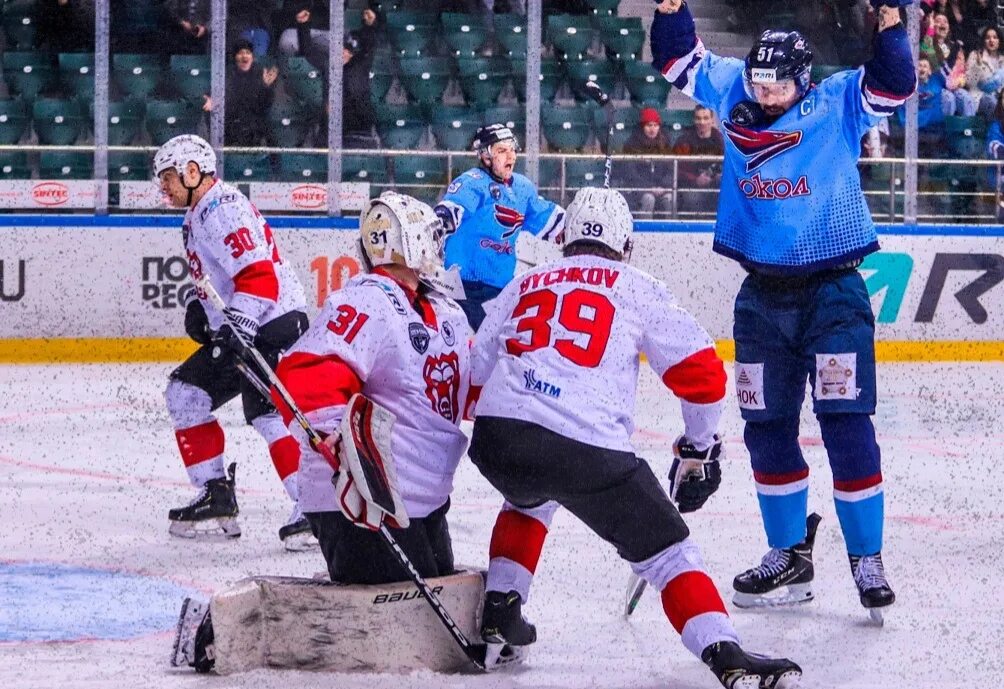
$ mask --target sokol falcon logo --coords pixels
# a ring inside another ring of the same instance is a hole
[[[729,139],[733,144],[746,158],[746,172],[750,173],[770,160],[799,145],[802,139],[802,131],[798,130],[791,132],[755,131],[723,120],[723,127]]]
[[[512,236],[522,227],[524,220],[524,215],[513,209],[497,203],[495,205],[495,220],[506,229],[501,235],[502,240]]]

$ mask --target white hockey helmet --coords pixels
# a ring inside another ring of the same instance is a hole
[[[422,275],[433,276],[443,269],[443,243],[445,232],[441,220],[430,206],[412,197],[392,191],[386,191],[378,198],[372,199],[360,225],[360,243],[371,267],[392,264],[399,264],[415,270]]]
[[[166,170],[174,168],[182,178],[189,162],[195,162],[203,174],[215,174],[217,170],[216,155],[209,143],[200,137],[192,134],[184,134],[172,138],[163,144],[154,155],[153,166],[153,173],[155,178],[159,178],[160,174]]]
[[[603,245],[627,258],[631,249],[631,237],[633,230],[633,219],[627,201],[621,193],[613,189],[585,187],[580,189],[567,209],[565,219],[562,244],[566,248],[576,242],[591,242]]]

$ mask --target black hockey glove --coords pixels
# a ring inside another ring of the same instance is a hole
[[[244,351],[245,344],[252,345],[259,329],[257,320],[237,309],[228,308],[223,311],[226,318],[224,323],[215,334],[212,341],[220,350],[219,354],[213,353],[217,356],[221,356],[223,352],[228,350],[240,354]]]
[[[701,508],[708,499],[718,488],[721,482],[721,472],[719,460],[722,450],[722,442],[716,434],[714,443],[705,450],[698,450],[684,435],[677,439],[673,446],[674,457],[669,476],[671,490],[669,495],[677,504],[681,513],[693,512]]]
[[[197,299],[193,299],[189,303],[186,309],[185,320],[185,331],[192,340],[201,345],[208,345],[212,339],[213,334],[203,304]]]

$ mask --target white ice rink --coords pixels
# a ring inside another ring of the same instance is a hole
[[[685,651],[663,614],[657,596],[648,591],[630,623],[619,616],[628,569],[608,547],[563,511],[555,518],[526,613],[537,624],[540,639],[525,666],[507,674],[450,676],[419,672],[408,676],[330,675],[266,670],[230,677],[202,676],[166,667],[181,590],[208,592],[255,573],[309,576],[325,568],[320,554],[285,554],[275,533],[290,511],[265,449],[234,403],[222,410],[229,457],[239,461],[237,478],[243,536],[234,543],[186,543],[167,536],[167,510],[192,498],[161,397],[169,365],[0,366],[0,638],[58,638],[61,628],[110,615],[154,618],[153,631],[118,641],[0,641],[0,688],[161,688],[246,687],[367,689],[429,687],[554,687],[711,688],[719,686],[708,670]],[[1004,430],[1004,367],[988,364],[887,364],[879,367],[880,407],[875,421],[883,454],[887,517],[883,557],[898,600],[881,629],[870,626],[857,598],[832,504],[831,477],[813,416],[803,416],[803,450],[812,469],[810,507],[824,515],[816,545],[816,601],[793,610],[753,613],[727,606],[747,648],[788,655],[803,665],[806,688],[999,688],[1004,672],[1004,503]],[[736,404],[729,401],[723,429],[728,442],[723,485],[704,510],[687,519],[715,581],[727,599],[733,575],[758,561],[766,548]],[[53,585],[21,580],[15,591],[10,572],[27,563],[64,564],[152,576],[167,588],[152,610],[134,598],[74,589],[55,597]],[[458,472],[450,518],[457,563],[485,566],[489,536],[500,499],[467,461]],[[638,403],[636,447],[662,477],[668,471],[671,440],[681,430],[678,406],[650,372],[643,375]],[[50,632],[37,630],[39,617],[47,621]]]

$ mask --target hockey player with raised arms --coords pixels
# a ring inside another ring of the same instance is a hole
[[[812,547],[818,516],[806,519],[809,470],[799,448],[799,418],[807,376],[813,388],[813,404],[833,473],[834,500],[861,603],[880,619],[881,609],[895,601],[882,564],[883,494],[880,455],[871,418],[876,406],[874,320],[867,291],[857,268],[864,257],[878,249],[877,234],[861,189],[857,166],[862,135],[911,96],[916,82],[910,44],[898,9],[913,0],[871,0],[880,15],[871,59],[858,69],[840,72],[815,85],[810,82],[812,53],[799,32],[764,31],[744,61],[713,55],[698,38],[690,11],[683,0],[666,0],[658,5],[651,31],[653,64],[671,84],[717,114],[727,141],[713,250],[738,261],[749,272],[735,302],[736,386],[769,549],[761,564],[735,577],[735,604],[745,607],[801,602],[812,599]]]
[[[360,224],[360,244],[368,270],[328,297],[313,325],[281,361],[276,372],[301,411],[336,453],[341,420],[354,395],[360,394],[392,413],[395,419],[388,441],[398,488],[409,523],[405,529],[389,522],[390,532],[424,578],[454,574],[453,554],[447,520],[454,474],[468,442],[459,427],[468,398],[471,331],[463,311],[451,295],[461,296],[459,277],[442,269],[443,224],[428,205],[403,194],[387,192],[372,201]],[[294,422],[290,427],[301,448],[300,503],[317,536],[332,580],[350,584],[378,584],[408,580],[407,574],[376,531],[383,518],[363,508],[345,470],[335,474],[331,465],[311,447],[304,433]],[[371,431],[379,447],[379,430]]]
[[[783,689],[797,686],[802,671],[794,662],[746,653],[677,507],[662,489],[647,463],[635,455],[630,442],[640,354],[645,354],[652,368],[681,402],[685,433],[675,442],[671,493],[682,511],[697,511],[719,486],[721,441],[716,433],[725,397],[726,373],[708,334],[677,302],[664,284],[627,264],[633,221],[625,198],[613,189],[583,188],[569,205],[563,237],[563,258],[536,267],[511,282],[487,307],[487,316],[473,347],[472,385],[482,385],[469,455],[480,471],[502,493],[506,501],[493,529],[481,634],[487,643],[524,646],[536,641],[536,629],[521,616],[553,513],[560,503],[628,560],[632,570],[660,593],[665,614],[688,650],[709,666],[725,687],[768,687]]]
[[[545,240],[553,241],[562,227],[564,211],[559,205],[543,199],[529,179],[514,171],[519,145],[512,131],[503,124],[492,124],[477,129],[472,145],[479,159],[480,166],[465,172],[452,181],[435,211],[442,219],[448,235],[445,250],[446,267],[459,266],[466,297],[460,301],[475,331],[479,328],[484,317],[483,303],[492,298],[512,279],[516,265],[516,239],[521,232],[529,232]]]
[[[275,468],[294,506],[291,517],[278,533],[287,550],[299,550],[315,544],[298,504],[297,477],[300,450],[271,403],[238,370],[235,328],[274,366],[282,350],[292,345],[307,327],[304,292],[292,268],[284,262],[269,225],[240,190],[217,179],[216,154],[206,141],[194,135],[180,135],[164,143],[154,155],[153,171],[160,188],[170,206],[187,209],[182,226],[182,239],[192,279],[206,278],[227,303],[227,317],[217,311],[197,288],[187,296],[185,330],[201,347],[170,374],[165,396],[181,455],[192,484],[201,490],[189,505],[169,511],[171,535],[188,538],[215,536],[240,537],[233,470],[225,474],[224,431],[212,412],[240,394],[246,421],[265,439]]]

